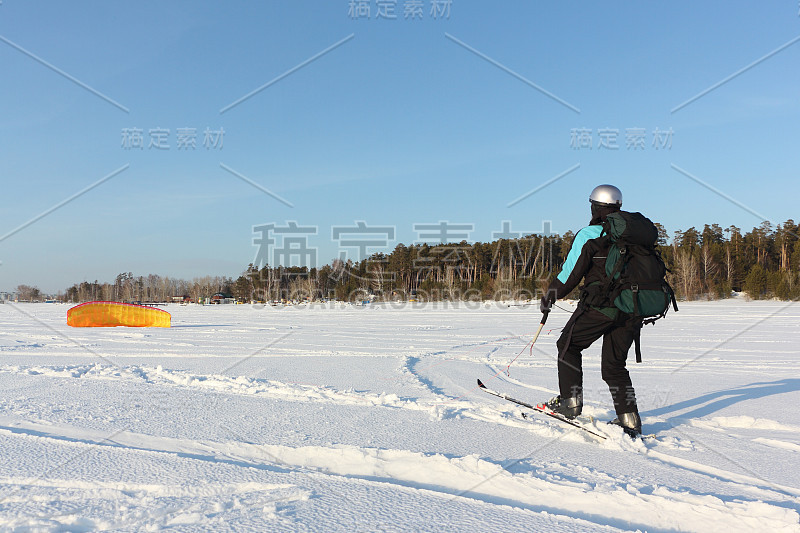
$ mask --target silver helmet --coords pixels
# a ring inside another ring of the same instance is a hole
[[[617,187],[607,184],[603,184],[594,188],[590,195],[589,199],[591,203],[607,205],[615,205],[622,206],[622,193]]]

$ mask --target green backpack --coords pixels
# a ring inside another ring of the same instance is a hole
[[[656,246],[658,231],[655,225],[641,213],[620,211],[608,215],[603,225],[603,233],[610,243],[605,264],[607,278],[603,291],[616,308],[639,319],[635,337],[637,362],[642,362],[639,343],[639,332],[643,324],[651,324],[665,316],[671,302],[676,312],[678,309],[673,290],[665,279],[667,269]]]

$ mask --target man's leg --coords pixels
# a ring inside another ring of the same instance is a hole
[[[575,313],[582,313],[576,319],[571,330],[565,329],[557,342],[559,352],[558,367],[560,394],[562,398],[569,398],[582,397],[582,351],[588,347],[613,326],[614,322],[601,313],[590,308],[583,311],[579,310]]]
[[[637,413],[637,407],[635,393],[629,373],[626,367],[627,354],[634,340],[635,324],[625,315],[616,323],[616,327],[604,335],[602,350],[602,357],[601,366],[602,378],[608,386],[611,393],[617,415],[620,416],[627,413]]]

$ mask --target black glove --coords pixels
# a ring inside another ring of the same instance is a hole
[[[553,304],[555,300],[555,295],[554,291],[548,291],[541,299],[540,307],[540,311],[544,314],[546,314],[550,312]]]

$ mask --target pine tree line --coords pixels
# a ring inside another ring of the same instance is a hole
[[[800,297],[800,248],[797,244],[800,227],[791,219],[773,228],[767,220],[748,233],[742,234],[741,229],[733,225],[723,229],[718,224],[705,225],[701,232],[693,227],[685,231],[676,231],[671,244],[667,245],[663,233],[660,239],[663,257],[671,270],[670,281],[677,294],[684,299],[727,297],[733,291],[744,291],[752,299],[773,298],[792,300]]]
[[[296,301],[330,299],[354,301],[366,299],[395,300],[470,300],[535,298],[559,270],[571,245],[575,234],[568,232],[561,236],[529,235],[520,239],[503,239],[489,243],[455,243],[436,245],[398,245],[388,254],[378,253],[358,262],[336,260],[320,268],[255,266],[251,264],[236,281],[225,277],[206,277],[188,281],[154,275],[135,277],[130,273],[119,274],[114,283],[81,283],[66,289],[66,299],[74,302],[100,299],[114,301],[167,301],[174,296],[186,296],[197,302],[221,292],[244,302]],[[789,220],[775,228],[767,221],[746,234],[734,225],[724,229],[716,224],[676,231],[671,239],[660,224],[658,246],[670,272],[667,278],[680,299],[723,298],[742,290],[752,298],[797,299],[800,295],[800,248],[797,244],[800,226]]]
[[[251,295],[257,301],[292,300],[312,300],[324,298],[343,300],[384,299],[450,300],[525,299],[534,297],[542,280],[548,280],[567,251],[573,235],[569,233],[561,237],[546,237],[531,235],[523,239],[501,240],[490,243],[454,243],[430,246],[426,244],[407,246],[400,244],[389,254],[378,253],[358,262],[337,260],[318,269],[271,267],[267,265],[258,270],[251,264],[246,271],[234,284],[234,296]]]

